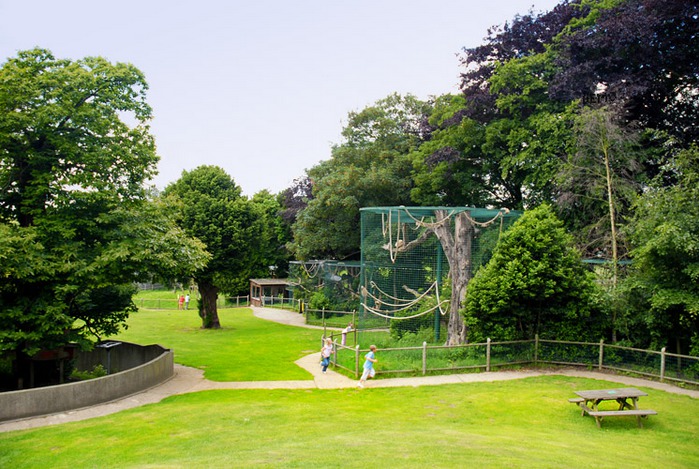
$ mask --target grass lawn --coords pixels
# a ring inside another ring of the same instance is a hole
[[[99,418],[55,426],[0,434],[0,467],[16,468],[119,467],[197,468],[212,467],[363,467],[402,468],[483,467],[682,468],[699,467],[699,400],[644,387],[649,396],[640,398],[639,406],[659,411],[637,429],[634,417],[608,418],[598,430],[592,417],[582,417],[577,407],[567,402],[574,390],[616,387],[615,382],[557,376],[544,376],[511,381],[422,387],[350,389],[331,390],[217,390],[173,396],[161,402]],[[145,312],[134,315],[122,339],[175,347],[179,362],[198,364],[212,374],[251,377],[239,369],[260,370],[257,380],[267,367],[275,368],[269,375],[291,375],[289,363],[307,348],[315,352],[319,343],[318,331],[279,325],[256,319],[248,310],[228,310],[222,315],[223,331],[200,331],[195,312],[190,320],[186,313]],[[187,349],[186,360],[180,358],[179,346]]]
[[[205,330],[201,328],[201,320],[196,311],[141,310],[129,318],[127,330],[112,338],[146,345],[156,343],[174,350],[176,363],[205,370],[205,378],[221,381],[311,380],[313,376],[293,363],[301,357],[320,350],[322,331],[288,326],[256,319],[249,308],[218,309],[222,328],[217,330]]]
[[[699,401],[650,389],[640,402],[660,412],[646,421],[643,428],[637,428],[633,418],[606,419],[599,430],[591,417],[581,417],[576,407],[566,401],[574,389],[593,389],[614,386],[611,382],[548,376],[504,382],[413,388],[376,388],[336,390],[239,390],[209,391],[171,397],[159,403],[96,419],[40,429],[0,434],[0,467],[244,467],[255,466],[280,467],[511,467],[680,468],[699,467]]]

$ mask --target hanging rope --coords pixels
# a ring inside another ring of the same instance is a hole
[[[470,217],[469,213],[466,211],[464,211],[465,217],[473,224],[477,226],[483,227],[487,227],[488,226],[500,217],[504,218],[503,212],[499,211],[493,218],[485,222],[479,222],[474,219]]]
[[[310,270],[306,267],[306,263],[301,264],[306,274],[309,279],[312,279],[316,277],[320,268],[320,263],[313,263],[311,268]]]
[[[441,220],[437,222],[432,223],[428,223],[424,222],[424,216],[419,220],[414,216],[410,212],[406,207],[402,206],[399,209],[403,209],[410,219],[411,218],[415,223],[418,227],[424,227],[432,229],[438,227],[442,225],[453,216],[456,212],[456,210],[452,210],[452,211],[448,216]]]
[[[382,291],[377,284],[373,281],[370,282],[371,287],[377,290],[383,296],[385,296],[395,301],[402,302],[404,304],[408,302],[412,302],[415,300],[409,300],[392,296],[386,292]],[[418,296],[421,298],[428,294],[431,290],[436,284],[436,282],[429,287],[425,293]],[[405,285],[402,286],[407,292],[408,287]],[[365,287],[362,287],[365,292],[369,294]]]
[[[427,312],[431,312],[438,308],[442,316],[448,313],[442,308],[442,304],[450,302],[447,300],[441,300],[439,294],[438,282],[435,281],[424,293],[411,300],[402,299],[390,295],[384,292],[372,280],[371,286],[377,290],[382,295],[384,295],[390,299],[400,303],[388,303],[370,292],[362,285],[361,291],[365,297],[373,299],[375,304],[381,306],[396,307],[389,312],[394,315],[397,312],[404,311],[416,305],[421,301],[434,289],[435,290],[437,305],[428,309]],[[368,306],[365,301],[362,305],[375,314],[379,314],[380,309]],[[409,317],[384,316],[397,319],[405,319]],[[426,312],[422,312],[410,317],[417,317],[422,315]]]
[[[385,239],[388,232],[388,243],[383,246],[383,248],[389,250],[389,257],[392,263],[395,263],[400,247],[404,245],[405,241],[405,234],[403,234],[403,240],[400,239],[401,233],[400,211],[398,211],[397,230],[397,234],[394,246],[394,243],[392,235],[392,211],[389,210],[388,217],[388,222],[387,224],[383,212],[382,215],[382,234]]]
[[[418,313],[414,315],[410,316],[401,317],[391,316],[381,313],[380,310],[377,310],[369,306],[362,302],[362,306],[371,313],[384,318],[394,320],[402,320],[413,319],[427,314],[432,312],[439,307],[441,310],[441,305],[439,304],[423,312]]]
[[[362,287],[362,292],[365,297],[369,297],[373,299],[375,303],[384,306],[397,307],[391,311],[396,312],[406,310],[420,302],[429,292],[429,290],[423,294],[414,299],[410,300],[407,303],[405,300],[401,300],[400,299],[401,303],[388,303],[379,298],[372,294],[364,287]]]

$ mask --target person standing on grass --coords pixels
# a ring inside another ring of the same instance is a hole
[[[191,295],[187,294],[184,299],[184,309],[187,310],[189,309],[190,296]]]
[[[181,310],[183,309],[183,307],[185,299],[183,295],[179,295],[178,302],[178,309]]]
[[[332,339],[328,337],[325,339],[324,344],[321,350],[322,362],[321,361],[322,369],[322,373],[326,373],[328,367],[330,362],[330,357],[332,353],[333,349]]]
[[[365,356],[365,361],[363,367],[363,373],[358,383],[358,387],[363,388],[365,383],[368,378],[373,378],[375,375],[375,370],[373,366],[378,360],[375,357],[375,353],[377,349],[375,345],[371,345],[370,350]]]

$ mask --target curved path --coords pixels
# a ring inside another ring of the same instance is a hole
[[[357,381],[330,370],[324,375],[319,368],[320,353],[313,353],[295,362],[314,376],[312,380],[282,381],[217,382],[205,379],[202,370],[175,364],[175,372],[173,377],[165,383],[131,396],[104,404],[76,410],[6,422],[0,422],[0,432],[32,428],[88,419],[118,412],[127,409],[158,402],[168,396],[213,389],[332,389],[356,387]],[[623,376],[572,369],[550,371],[544,370],[503,371],[433,376],[383,379],[368,382],[366,388],[377,387],[420,386],[506,380],[550,374],[590,378],[615,382],[630,386],[641,386],[699,398],[699,391],[688,390],[664,383]],[[297,313],[281,310],[261,308],[252,308],[256,317],[289,325],[322,329],[322,327],[305,325],[303,316]]]

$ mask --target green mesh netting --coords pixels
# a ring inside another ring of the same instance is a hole
[[[451,292],[448,260],[433,229],[438,223],[454,223],[454,216],[465,212],[465,219],[473,226],[470,251],[462,254],[470,258],[467,264],[471,268],[470,277],[489,260],[501,233],[512,224],[521,213],[511,211],[461,207],[374,207],[361,209],[361,249],[360,308],[358,316],[358,329],[389,328],[394,339],[400,339],[407,333],[417,335],[419,340],[438,341],[447,320],[447,313]]]
[[[345,262],[330,260],[312,260],[310,261],[292,261],[289,265],[289,280],[295,284],[294,298],[314,307],[347,312],[357,311],[360,304],[358,295],[360,274],[360,262]]]

